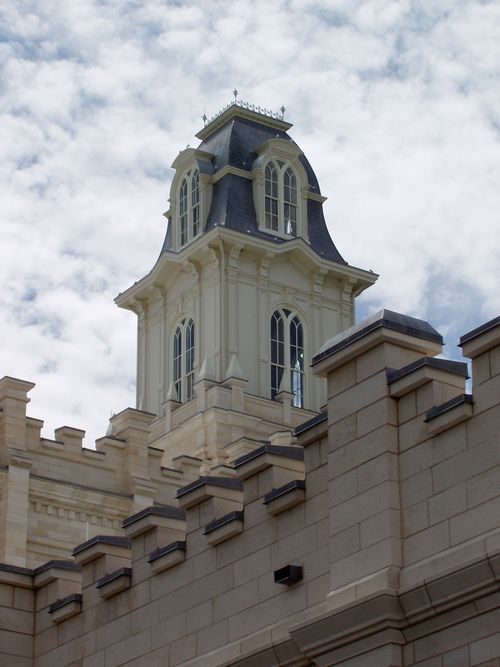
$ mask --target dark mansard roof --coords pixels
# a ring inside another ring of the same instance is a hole
[[[292,125],[257,112],[251,112],[232,105],[200,131],[197,136],[203,140],[197,149],[214,155],[212,164],[214,174],[227,166],[233,167],[250,172],[257,156],[256,149],[269,140],[277,138],[294,142],[286,130]],[[286,243],[290,241],[259,230],[254,204],[251,180],[232,173],[228,173],[214,184],[212,201],[205,232],[209,231],[216,226],[221,226],[277,244]],[[347,264],[338,251],[329,234],[324,217],[321,202],[307,198],[307,214],[309,243],[312,249],[321,257],[342,264]],[[306,172],[309,189],[316,194],[321,194],[317,178],[307,158],[302,154],[299,159]],[[171,225],[169,224],[162,252],[172,248]]]

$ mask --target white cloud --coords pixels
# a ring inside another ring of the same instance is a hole
[[[37,382],[31,414],[47,418],[47,432],[64,423],[88,429],[92,439],[104,433],[109,412],[134,403],[135,323],[133,315],[116,309],[111,298],[150,270],[162,245],[172,159],[188,144],[194,145],[204,109],[209,117],[229,101],[236,85],[242,98],[273,109],[285,104],[294,137],[309,158],[328,200],[325,209],[334,240],[349,263],[380,272],[380,280],[360,299],[360,314],[383,306],[427,318],[453,342],[462,332],[499,313],[500,297],[496,286],[500,265],[497,238],[500,206],[500,101],[497,93],[500,80],[500,6],[495,2],[445,1],[433,4],[412,0],[257,0],[169,2],[165,0],[120,1],[75,0],[71,3],[4,0],[0,9],[2,80],[0,116],[0,192],[2,204],[1,372]]]

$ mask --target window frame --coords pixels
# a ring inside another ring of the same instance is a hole
[[[307,218],[310,190],[308,176],[304,167],[299,158],[304,154],[293,141],[280,138],[274,138],[265,142],[256,149],[257,156],[252,165],[253,193],[254,204],[257,215],[258,229],[267,235],[289,241],[299,238],[309,241]],[[278,225],[268,225],[269,204],[267,203],[268,193],[266,193],[266,170],[272,164],[276,168],[278,179],[278,193],[274,198],[277,202]],[[293,205],[296,220],[291,220],[296,229],[290,231],[286,229],[287,212],[286,205]],[[284,175],[289,171],[295,178],[293,193],[296,202],[290,200],[294,197],[287,197],[290,192]]]
[[[264,177],[264,223],[265,231],[292,239],[298,236],[299,199],[298,194],[298,178],[292,164],[271,157],[263,167]],[[287,224],[293,224],[293,232],[287,230]],[[293,220],[286,213],[294,211]],[[286,177],[290,178],[290,183],[286,184]],[[271,178],[267,175],[271,170]]]
[[[197,238],[201,234],[200,197],[200,172],[197,166],[192,166],[183,173],[180,182],[178,189],[178,240],[179,249],[183,248]]]
[[[194,397],[195,353],[196,330],[194,321],[191,316],[187,315],[177,321],[173,329],[171,345],[172,382],[175,398],[178,402],[183,403],[191,401]]]
[[[293,395],[292,402],[292,407],[304,408],[306,392],[305,384],[306,380],[305,365],[305,330],[303,317],[293,309],[286,306],[278,306],[273,309],[270,319],[269,339],[270,345],[270,387],[271,399],[274,400],[279,393],[283,380],[283,376],[288,373],[290,391]],[[289,385],[285,381],[285,386]]]

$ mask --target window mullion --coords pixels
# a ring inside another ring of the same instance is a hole
[[[186,357],[187,335],[187,331],[185,326],[183,326],[183,334],[181,352],[181,372],[183,381],[182,384],[182,402],[185,402],[186,398]]]
[[[278,173],[278,177],[279,207],[278,211],[279,219],[279,231],[284,234],[285,230],[284,207],[284,172],[282,168]]]

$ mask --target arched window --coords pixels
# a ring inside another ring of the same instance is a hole
[[[265,168],[265,227],[272,231],[276,231],[291,237],[297,237],[298,201],[297,177],[291,166],[287,166],[283,161],[269,161]]]
[[[199,173],[198,168],[187,172],[181,183],[179,191],[179,245],[182,247],[194,239],[200,233],[200,200]],[[190,192],[190,199],[187,197]]]
[[[190,401],[193,397],[194,373],[194,354],[195,336],[194,323],[192,319],[183,318],[176,328],[173,341],[173,382],[176,395],[178,401],[183,402]]]
[[[291,236],[297,236],[297,178],[290,166],[285,171],[283,177],[283,205],[284,227],[285,233]]]
[[[196,237],[199,231],[200,216],[199,187],[199,174],[198,170],[195,170],[191,182],[191,200],[192,222],[192,238]]]
[[[182,246],[187,243],[188,235],[188,212],[187,183],[186,179],[183,179],[180,189],[179,202],[180,228],[180,245]]]
[[[271,344],[271,398],[274,399],[280,388],[285,373],[289,373],[290,387],[293,394],[292,405],[296,407],[303,407],[304,403],[304,345],[303,326],[298,316],[285,308],[279,308],[272,313],[271,320],[270,334]]]
[[[278,173],[274,163],[271,162],[267,164],[265,171],[265,223],[267,228],[273,230],[278,231],[279,227],[278,208],[279,201],[278,196]]]

